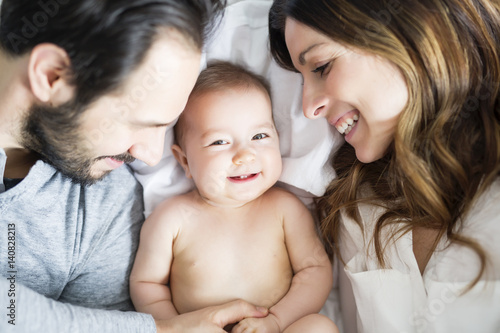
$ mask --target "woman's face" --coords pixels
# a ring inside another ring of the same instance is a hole
[[[289,18],[286,23],[285,34],[286,43],[294,66],[303,75],[303,111],[306,117],[313,119],[323,117],[343,135],[346,141],[354,147],[358,159],[367,164],[383,157],[393,139],[398,118],[408,100],[407,86],[401,73],[394,64],[378,56],[345,46],[299,22]]]

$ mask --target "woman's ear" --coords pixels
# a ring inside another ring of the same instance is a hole
[[[60,105],[72,99],[74,95],[74,86],[69,83],[68,79],[71,72],[71,62],[69,57],[65,50],[54,44],[46,43],[42,43],[34,47],[30,55],[28,70],[28,77],[32,93],[40,101],[54,105]]]
[[[189,167],[188,162],[186,155],[180,146],[176,144],[175,144],[173,145],[172,145],[171,149],[176,160],[177,160],[184,170],[187,178],[192,178]]]

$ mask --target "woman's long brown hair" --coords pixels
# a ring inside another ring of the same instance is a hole
[[[476,200],[500,174],[500,5],[498,0],[424,0],[416,1],[350,0],[276,0],[271,9],[269,26],[272,55],[282,67],[295,71],[284,40],[285,18],[290,17],[341,43],[388,59],[398,67],[405,78],[408,88],[409,100],[400,117],[393,142],[386,155],[380,160],[367,164],[359,162],[352,147],[345,143],[334,156],[333,164],[338,176],[317,203],[321,218],[321,231],[330,251],[340,255],[337,247],[340,229],[340,214],[343,210],[362,227],[357,208],[361,201],[385,207],[385,213],[377,219],[373,241],[379,262],[385,268],[384,250],[388,240],[381,238],[381,230],[390,225],[400,225],[396,238],[417,227],[436,230],[439,237],[446,236],[450,242],[472,248],[480,259],[481,268],[471,286],[479,280],[485,269],[488,258],[480,243],[461,231],[462,222]],[[361,198],[359,190],[367,187],[373,195]]]

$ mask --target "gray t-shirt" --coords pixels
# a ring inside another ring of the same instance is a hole
[[[144,220],[143,213],[142,190],[127,166],[123,166],[112,172],[105,179],[90,187],[83,187],[73,183],[48,164],[38,161],[31,169],[26,178],[14,187],[6,191],[0,186],[0,285],[0,332],[155,332],[154,320],[150,315],[134,313],[128,290],[128,278],[137,246],[141,225]],[[3,181],[3,169],[6,159],[5,152],[0,148],[0,174]]]

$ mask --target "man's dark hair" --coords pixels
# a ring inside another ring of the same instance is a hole
[[[101,96],[118,89],[128,75],[141,63],[161,28],[174,28],[192,42],[194,46],[201,50],[207,33],[212,30],[215,16],[223,9],[226,0],[38,0],[2,0],[0,16],[0,47],[13,57],[23,55],[29,52],[37,45],[43,43],[53,43],[66,51],[71,61],[71,68],[69,76],[76,89],[75,103],[82,105],[87,105]]]

